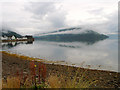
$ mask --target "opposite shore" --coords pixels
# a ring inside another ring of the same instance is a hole
[[[17,40],[19,39],[11,40],[2,40],[2,42],[11,42],[24,41],[32,41],[33,43],[34,39],[34,38],[30,39],[23,39]]]

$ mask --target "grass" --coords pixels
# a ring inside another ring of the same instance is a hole
[[[1,51],[1,52],[10,56],[11,56],[23,59],[24,60],[35,61],[37,59],[35,58],[34,58],[22,55],[15,54],[6,52],[7,51]],[[41,58],[40,60],[42,60]]]
[[[62,84],[59,77],[56,76],[58,75],[52,75],[54,76],[49,76],[48,79],[48,87],[51,88],[61,88]]]
[[[74,72],[74,75],[73,75],[71,70],[68,67],[68,70],[65,70],[67,74],[67,75],[61,73],[61,74],[56,73],[54,74],[48,74],[48,77],[47,74],[47,70],[46,65],[42,62],[38,62],[37,66],[35,63],[36,58],[35,60],[35,58],[30,58],[32,57],[25,56],[14,54],[9,53],[4,51],[2,51],[2,53],[15,57],[25,59],[23,60],[28,60],[30,61],[29,66],[29,72],[31,73],[23,74],[23,71],[16,71],[16,75],[15,73],[14,76],[8,76],[6,81],[3,80],[2,87],[5,88],[90,88],[92,84],[93,85],[97,83],[97,82],[98,81],[93,78],[91,79],[87,77],[86,71],[82,72],[79,72],[80,67],[79,69],[78,67],[78,70]],[[83,74],[80,74],[81,73]]]
[[[2,81],[0,77],[0,90],[2,89]]]
[[[94,81],[91,79],[92,80],[88,79],[83,78],[85,77],[87,78],[86,73],[87,72],[83,72],[83,73],[80,77],[79,74],[79,68],[76,72],[74,76],[72,76],[72,73],[71,75],[69,68],[67,72],[69,72],[68,76],[67,76],[60,74],[56,74],[48,75],[50,76],[46,77],[46,66],[44,64],[40,63],[38,67],[39,68],[35,68],[37,67],[34,62],[35,61],[31,62],[30,63],[30,71],[31,71],[30,75],[22,75],[22,72],[21,74],[19,73],[15,74],[17,75],[13,77],[7,77],[7,82],[4,82],[2,86],[4,87],[2,88],[90,88],[91,86],[92,85],[96,83],[98,81]],[[36,71],[39,71],[38,76],[36,72]],[[36,77],[37,76],[39,77]]]
[[[2,88],[20,88],[20,81],[19,77],[7,77],[7,82],[2,84]]]
[[[29,64],[29,70],[30,74],[23,74],[23,71],[21,72],[17,70],[16,74],[13,75],[15,76],[9,77],[8,76],[6,82],[3,82],[3,88],[18,88],[22,87],[27,88],[29,87],[29,89],[32,85],[32,87],[36,86],[34,87],[40,87],[40,86],[44,87],[46,85],[44,85],[46,77],[46,65],[40,62],[39,61],[39,66],[36,66],[34,61],[31,61]],[[37,77],[38,75],[38,79]],[[38,72],[40,73],[37,73]]]
[[[70,72],[68,76],[60,75],[61,76],[54,75],[50,75],[52,76],[48,77],[48,82],[47,80],[49,88],[90,88],[91,86],[92,85],[98,82],[96,81],[98,80],[89,79],[85,79],[83,78],[88,76],[85,76],[86,72],[87,71],[83,72],[82,76],[77,75],[80,73],[78,72],[79,70],[78,68],[78,71],[76,71],[75,76],[72,76],[72,74]]]

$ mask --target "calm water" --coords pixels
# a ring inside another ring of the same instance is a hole
[[[2,49],[5,50],[15,53],[16,53],[28,56],[40,58],[48,60],[57,61],[64,61],[71,65],[71,64],[73,65],[75,64],[77,66],[89,67],[90,64],[91,66],[91,68],[95,68],[114,71],[118,71],[118,40],[116,39],[106,39],[106,40],[95,42],[97,43],[90,43],[74,42],[70,43],[72,42],[64,43],[66,42],[54,42],[42,41],[36,40],[32,43],[24,42],[20,42],[14,43],[16,42],[10,43],[2,43]]]

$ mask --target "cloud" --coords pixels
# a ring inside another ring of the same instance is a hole
[[[25,10],[29,11],[29,12],[33,13],[32,19],[33,17],[36,21],[41,22],[45,24],[46,24],[46,25],[48,28],[50,24],[50,27],[54,28],[58,28],[66,26],[65,20],[66,18],[66,13],[65,12],[60,10],[61,9],[56,7],[56,3],[52,2],[42,2],[38,3],[34,2],[32,3],[30,3],[27,7],[26,5]]]
[[[100,24],[99,24],[95,26],[99,28],[98,30],[102,33],[103,32],[107,34],[114,33],[116,33],[117,35],[118,29],[118,13],[119,12],[115,11],[111,14],[104,17],[108,20]]]
[[[54,4],[56,3],[50,2],[30,2],[32,3],[27,3],[29,4],[25,6],[25,10],[32,12],[37,18],[42,18],[46,15],[50,13],[55,11],[56,10]]]
[[[56,28],[60,28],[66,26],[67,26],[65,21],[66,17],[65,15],[67,14],[63,12],[56,12],[51,14],[46,18],[52,23],[52,26]]]
[[[20,2],[6,2],[2,4],[2,17],[4,26],[10,27],[12,29],[22,34],[34,34],[39,33],[52,31],[57,30],[62,28],[66,28],[78,26],[87,28],[92,29],[95,31],[97,31],[103,33],[112,33],[116,31],[117,31],[117,5],[116,0],[114,3],[114,0],[110,0],[109,2],[103,0],[98,2],[98,0],[93,0],[92,2],[88,0],[82,1],[78,1],[74,2],[74,1],[63,0],[62,2]]]

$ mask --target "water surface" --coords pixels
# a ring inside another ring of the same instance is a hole
[[[32,43],[24,42],[16,42],[2,43],[2,49],[5,50],[15,53],[21,54],[24,55],[33,57],[40,58],[53,61],[64,61],[70,64],[78,66],[88,67],[96,69],[96,68],[105,70],[118,71],[118,40],[116,39],[108,39],[93,43],[73,42],[56,42],[44,41],[36,40]]]

